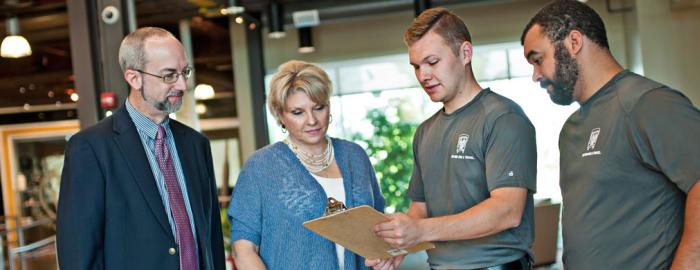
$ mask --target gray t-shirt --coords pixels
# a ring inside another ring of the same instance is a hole
[[[700,176],[700,113],[684,95],[665,86],[628,71],[624,71],[618,74],[587,101],[567,120],[560,135],[561,176],[560,181],[563,197],[563,210],[564,264],[567,269],[668,269],[682,233],[686,194]]]
[[[519,226],[494,235],[476,239],[436,242],[436,248],[427,251],[430,265],[434,269],[469,269],[486,267],[513,261],[529,253],[534,234],[532,194],[536,191],[536,161],[537,157],[535,131],[531,123],[520,107],[512,101],[485,88],[472,101],[451,114],[446,114],[442,109],[420,125],[415,134],[413,145],[415,165],[407,194],[411,200],[426,203],[428,216],[433,217],[449,215],[460,213],[476,205],[490,197],[490,191],[503,187],[523,187],[529,190],[523,216]]]

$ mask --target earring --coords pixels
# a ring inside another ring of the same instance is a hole
[[[281,126],[282,132],[286,134],[287,132],[286,126],[283,124],[281,124]]]
[[[332,114],[329,114],[329,124],[333,122]]]

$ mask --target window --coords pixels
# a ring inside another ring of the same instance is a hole
[[[396,55],[356,60],[321,63],[333,82],[334,94],[331,100],[331,110],[333,121],[329,130],[329,135],[350,140],[359,137],[370,138],[374,129],[366,115],[372,108],[383,112],[389,123],[408,122],[416,125],[429,117],[441,108],[441,104],[431,102],[420,87],[409,64],[407,54]],[[522,55],[522,48],[516,42],[496,45],[478,46],[474,48],[473,66],[476,78],[483,87],[489,87],[494,91],[515,101],[521,106],[536,128],[538,149],[538,192],[534,195],[539,198],[551,198],[557,201],[561,199],[558,182],[559,176],[559,163],[558,138],[561,128],[569,115],[577,109],[579,105],[559,106],[551,102],[547,93],[531,80],[532,67],[528,64]],[[272,116],[268,112],[268,119],[271,142],[283,140],[286,136],[277,125]],[[387,188],[383,182],[382,186],[385,196],[394,196],[396,192],[393,187]],[[381,153],[370,157],[374,165],[387,155]],[[388,212],[403,209],[390,203],[387,208]],[[377,171],[378,175],[392,173]]]

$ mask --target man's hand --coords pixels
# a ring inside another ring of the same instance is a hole
[[[422,232],[420,226],[420,219],[415,219],[403,213],[386,214],[385,216],[391,220],[375,225],[374,232],[386,242],[396,248],[403,249],[413,246],[423,241]]]
[[[366,259],[365,262],[365,266],[370,267],[375,270],[389,270],[398,269],[399,266],[403,260],[405,256],[406,255],[399,255],[401,256],[397,256],[387,259]]]

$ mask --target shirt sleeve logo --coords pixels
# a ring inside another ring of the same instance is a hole
[[[599,128],[593,128],[591,132],[588,143],[586,148],[586,152],[582,154],[582,158],[583,157],[594,155],[601,155],[601,151],[593,151],[595,148],[601,129]]]

